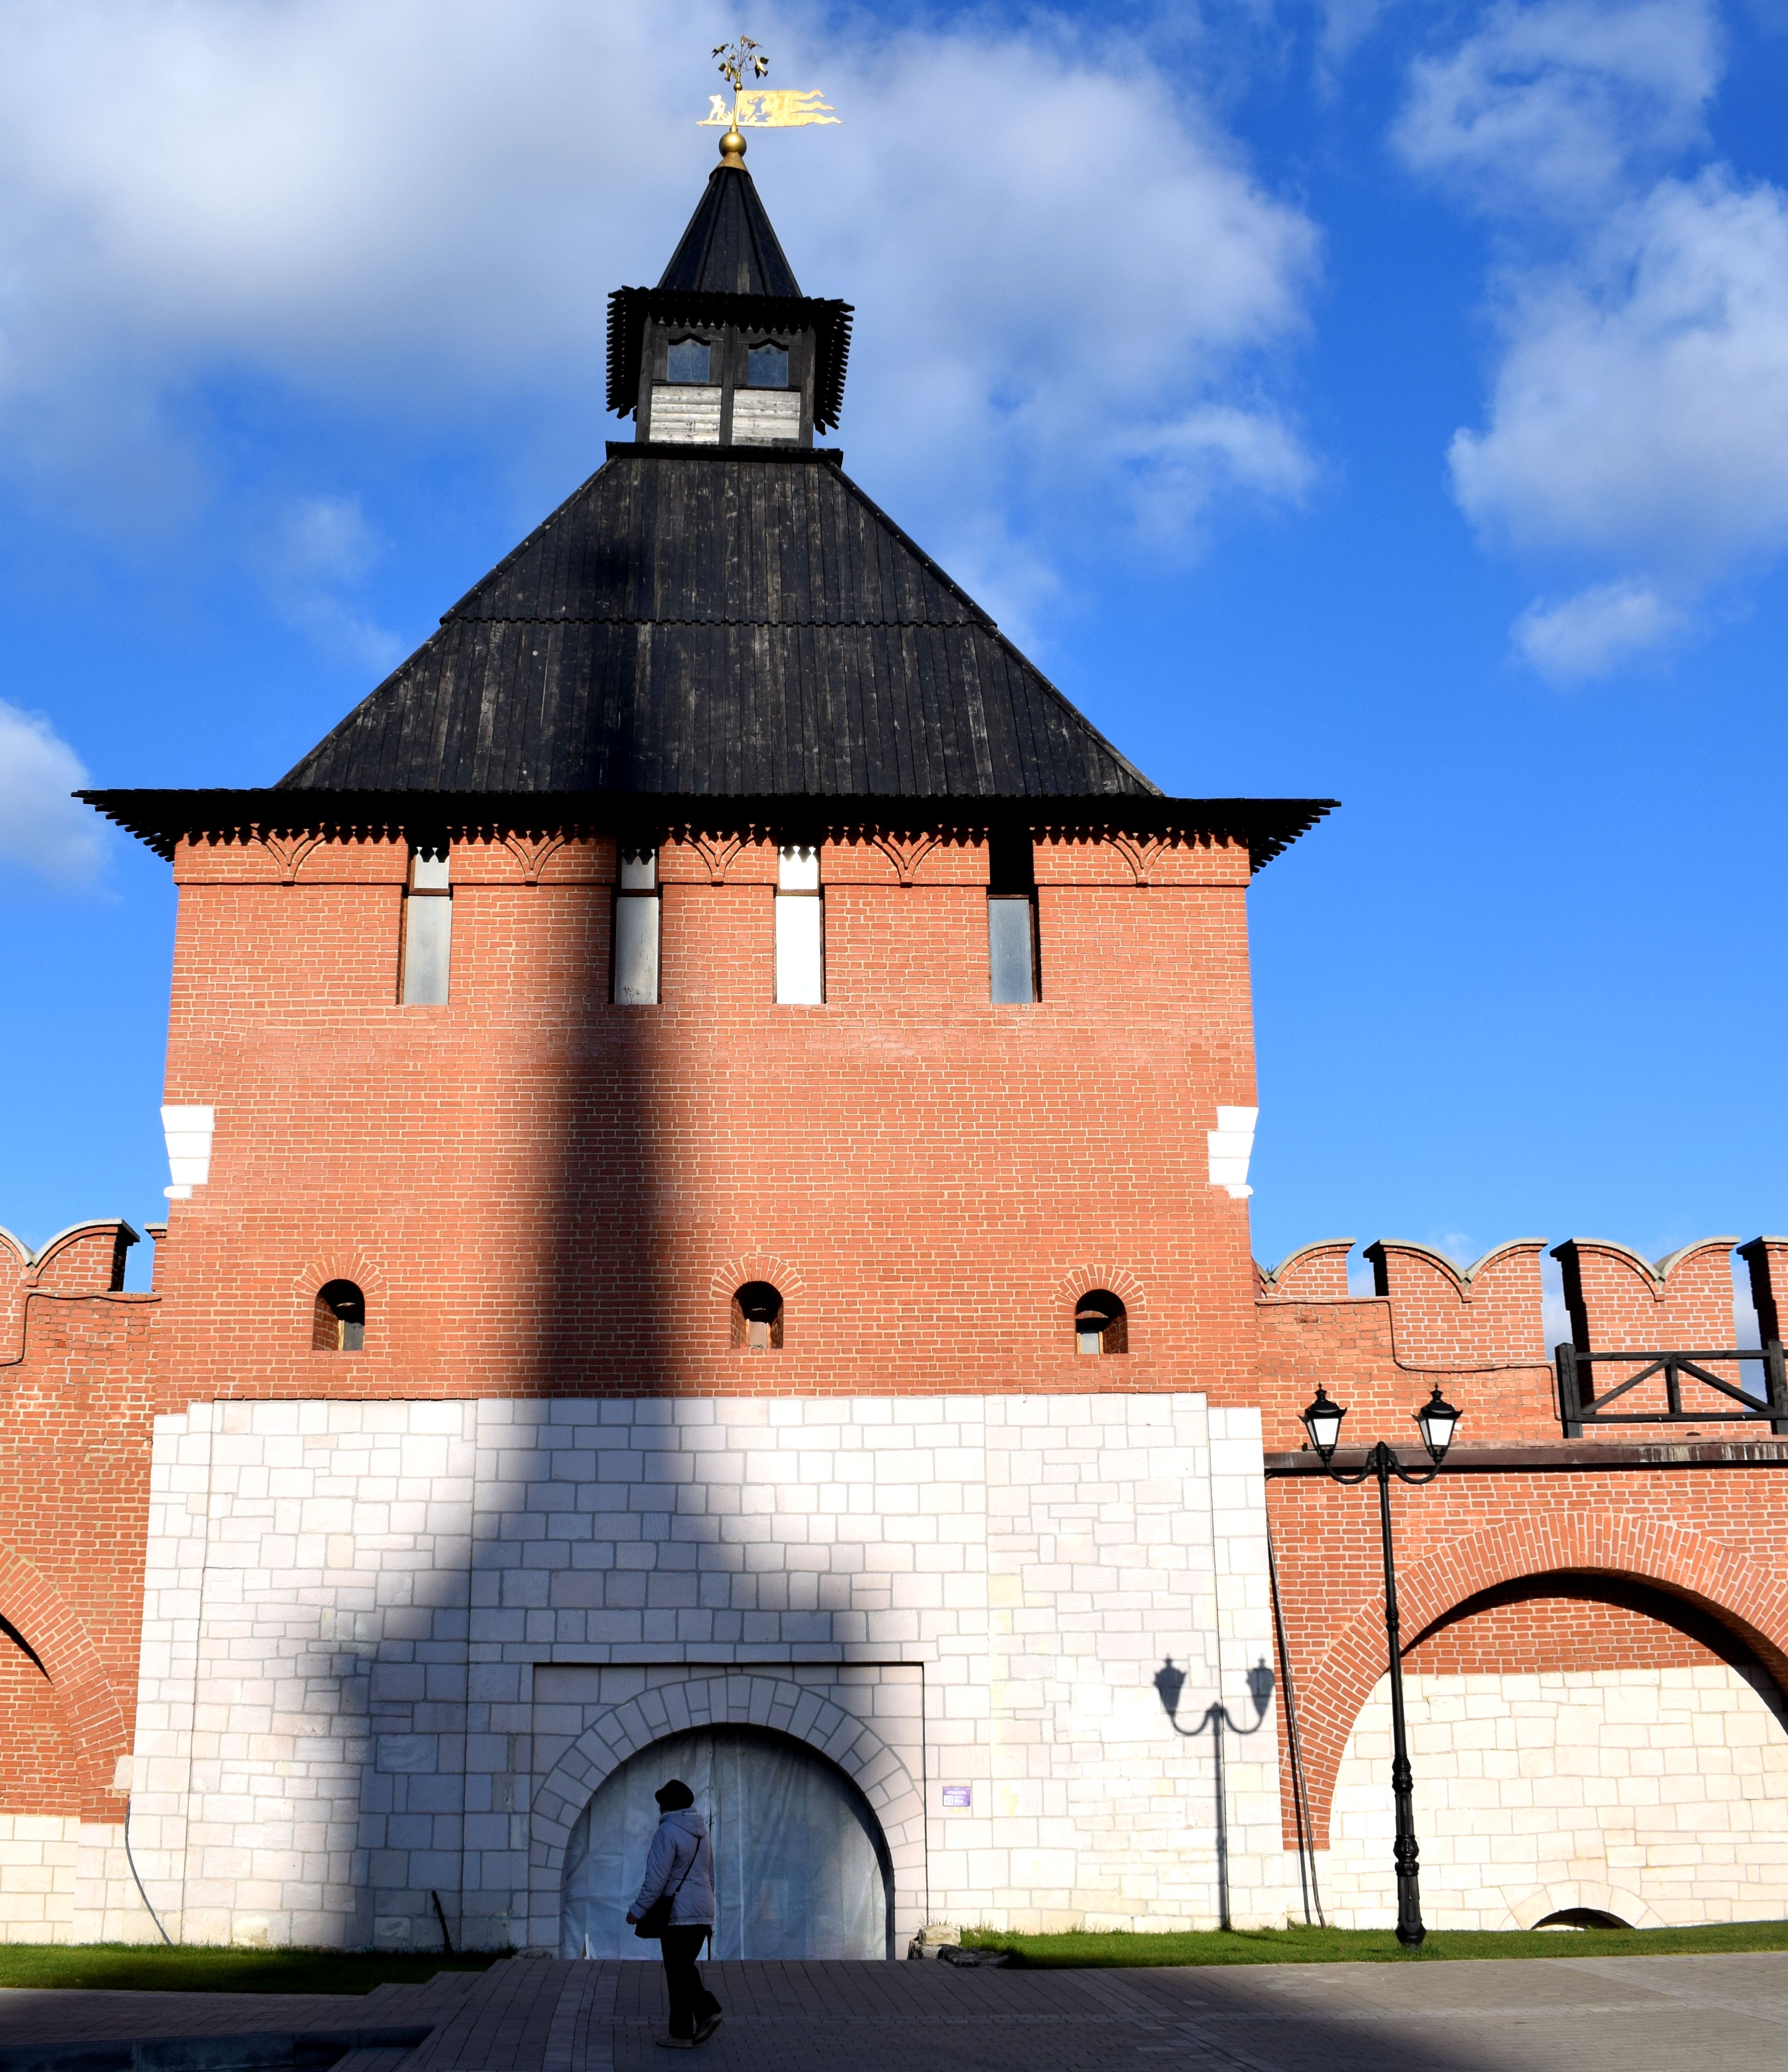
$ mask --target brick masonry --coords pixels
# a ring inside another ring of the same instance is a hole
[[[1349,1404],[1349,1438],[1398,1437],[1436,1381],[1466,1411],[1459,1454],[1518,1443],[1531,1462],[1397,1493],[1400,1576],[1423,1711],[1424,1803],[1436,1918],[1483,1922],[1632,1871],[1660,1918],[1786,1906],[1774,1819],[1788,1636],[1782,1445],[1616,1468],[1605,1433],[1561,1451],[1535,1238],[1505,1244],[1469,1269],[1407,1242],[1368,1247],[1375,1294],[1349,1295],[1346,1240],[1314,1244],[1269,1273],[1249,1259],[1246,1201],[1208,1178],[1217,1110],[1254,1104],[1242,850],[1052,837],[1036,846],[1042,1000],[1028,1008],[988,1004],[983,842],[862,828],[825,842],[826,1005],[779,1008],[772,997],[775,843],[762,834],[665,841],[660,1006],[608,1005],[613,843],[517,837],[454,842],[452,989],[444,1007],[398,1005],[405,848],[387,839],[183,843],[166,1099],[216,1111],[209,1177],[171,1207],[150,1295],[122,1292],[122,1225],[84,1224],[33,1255],[0,1239],[0,1610],[25,1646],[0,1638],[0,1932],[154,1935],[130,1862],[171,1931],[191,1939],[426,1942],[436,1891],[471,1941],[551,1943],[563,1833],[592,1790],[661,1720],[756,1718],[830,1749],[872,1800],[896,1864],[897,1918],[1166,1925],[1216,1918],[1218,1826],[1209,1737],[1187,1735],[1220,1692],[1234,1719],[1222,1835],[1235,1918],[1273,1918],[1292,1902],[1298,1828],[1279,1698],[1258,1729],[1246,1676],[1262,1658],[1294,1672],[1311,1823],[1327,1884],[1362,1919],[1382,1915],[1379,1554],[1370,1494],[1281,1471],[1319,1379]],[[1651,1262],[1601,1240],[1559,1248],[1580,1348],[1730,1343],[1732,1240]],[[1643,1729],[1737,1786],[1615,1832]],[[1516,1797],[1546,1769],[1579,1779],[1570,1846],[1488,1881],[1467,1845],[1488,1824],[1504,1857],[1535,1823]],[[1075,1305],[1095,1287],[1124,1299],[1129,1350],[1094,1367],[1073,1348]],[[732,1345],[732,1291],[763,1278],[785,1296],[784,1344],[759,1354]],[[344,1278],[366,1294],[364,1351],[313,1350],[316,1290]],[[1768,1330],[1788,1240],[1758,1239],[1742,1254]],[[1270,1522],[1282,1585],[1290,1663],[1275,1655],[1265,1572]],[[1482,1720],[1519,1758],[1489,1800]],[[1153,1682],[1168,1656],[1187,1678],[1175,1723]],[[942,1807],[942,1782],[970,1785],[972,1809]]]

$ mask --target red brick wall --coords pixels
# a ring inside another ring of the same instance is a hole
[[[1555,1577],[1522,1579],[1486,1590],[1434,1623],[1404,1651],[1406,1671],[1432,1675],[1534,1674],[1657,1669],[1739,1661],[1755,1668],[1755,1659],[1729,1634],[1688,1602],[1618,1578]]]
[[[66,1722],[53,1685],[25,1653],[0,1632],[0,1815],[77,1815],[82,1809],[82,1796]]]
[[[155,1297],[116,1293],[123,1227],[115,1222],[87,1226],[31,1264],[10,1247],[0,1247],[0,1316],[12,1326],[0,1356],[0,1612],[38,1655],[48,1679],[4,1635],[0,1634],[0,1811],[121,1817],[124,1801],[111,1790],[117,1758],[127,1750],[138,1665],[154,1383]]]
[[[497,843],[455,844],[451,1004],[396,1005],[402,852],[395,844],[324,844],[297,861],[294,882],[262,844],[183,846],[167,1099],[217,1108],[210,1182],[171,1211],[165,1272],[170,1402],[220,1393],[427,1394],[1085,1389],[1095,1379],[1070,1332],[1076,1296],[1118,1273],[1132,1289],[1130,1352],[1098,1385],[1208,1389],[1228,1400],[1252,1400],[1255,1332],[1245,1205],[1207,1182],[1205,1137],[1221,1105],[1254,1100],[1245,914],[1246,854],[1218,845],[1125,853],[1109,843],[1039,845],[1042,1001],[1030,1009],[988,1005],[983,847],[859,842],[826,845],[826,1005],[774,1005],[772,846],[668,845],[664,852],[662,1005],[640,1010],[608,1005],[611,844],[564,844],[542,861]],[[780,1352],[750,1354],[730,1346],[731,1276],[764,1253],[797,1274]],[[361,1281],[369,1301],[364,1355],[311,1351],[314,1291],[337,1274]]]
[[[1578,1350],[1625,1347],[1716,1350],[1734,1345],[1732,1257],[1736,1238],[1718,1236],[1682,1248],[1654,1266],[1621,1246],[1590,1240],[1570,1240],[1558,1248]]]
[[[488,842],[455,846],[452,1001],[441,1009],[398,1005],[404,850],[387,841],[183,845],[166,1098],[217,1108],[210,1182],[172,1210],[154,1298],[115,1293],[115,1244],[97,1225],[34,1270],[1,1248],[0,1605],[48,1663],[72,1783],[30,1754],[0,1755],[0,1792],[39,1790],[116,1818],[109,1782],[132,1715],[152,1414],[218,1396],[1197,1389],[1222,1404],[1260,1404],[1270,1452],[1301,1446],[1297,1414],[1320,1379],[1349,1405],[1349,1440],[1393,1437],[1419,1458],[1411,1415],[1436,1379],[1466,1413],[1461,1447],[1559,1437],[1540,1334],[1537,1240],[1502,1248],[1466,1275],[1416,1245],[1378,1247],[1382,1297],[1349,1299],[1343,1244],[1317,1246],[1263,1281],[1250,1263],[1246,1206],[1208,1184],[1205,1137],[1220,1106],[1254,1101],[1242,852],[1221,847],[1048,842],[1037,849],[1043,1001],[1027,1009],[987,1003],[983,849],[919,837],[826,845],[826,1006],[778,1009],[772,1001],[773,849],[723,839],[665,849],[662,1005],[608,1005],[612,843]],[[1697,1599],[1778,1675],[1788,1666],[1788,1477],[1704,1470],[1682,1473],[1458,1475],[1396,1498],[1408,1632],[1519,1577],[1592,1572],[1565,1610],[1496,1603],[1423,1642],[1424,1662],[1687,1646],[1694,1634],[1608,1597],[1612,1577]],[[1269,1487],[1318,1822],[1352,1721],[1382,1667],[1378,1542],[1371,1496],[1301,1478]],[[1576,1248],[1582,1306],[1598,1331],[1726,1342],[1731,1301],[1723,1240],[1646,1278],[1613,1247]],[[336,1277],[358,1281],[369,1299],[364,1355],[311,1350],[315,1291]],[[775,1281],[787,1302],[784,1348],[755,1355],[731,1346],[731,1293],[754,1277]],[[1097,1366],[1072,1350],[1076,1297],[1113,1287],[1130,1307],[1129,1354]],[[8,1745],[38,1749],[54,1720],[20,1714]]]
[[[1400,1612],[1405,1639],[1416,1638],[1467,1601],[1516,1580],[1550,1577],[1566,1594],[1598,1597],[1612,1584],[1683,1599],[1688,1631],[1720,1626],[1788,1692],[1788,1467],[1709,1467],[1624,1471],[1447,1474],[1424,1488],[1394,1487],[1392,1497]],[[1320,1476],[1301,1475],[1268,1482],[1268,1513],[1278,1562],[1311,1809],[1319,1847],[1325,1844],[1330,1794],[1348,1733],[1386,1663],[1376,1486],[1342,1490]],[[1430,1668],[1465,1642],[1436,1634]],[[1295,1840],[1288,1765],[1285,1777],[1287,1847]]]

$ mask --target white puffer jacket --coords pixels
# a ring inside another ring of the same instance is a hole
[[[676,1926],[711,1926],[715,1919],[715,1894],[711,1847],[705,1819],[698,1811],[690,1807],[663,1814],[649,1848],[643,1882],[631,1910],[636,1918],[643,1918],[652,1904],[666,1891],[674,1894],[670,1924]]]

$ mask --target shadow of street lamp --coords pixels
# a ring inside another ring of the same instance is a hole
[[[1229,1893],[1225,1730],[1246,1738],[1261,1729],[1275,1685],[1275,1674],[1263,1657],[1246,1676],[1255,1716],[1253,1725],[1245,1727],[1235,1721],[1221,1698],[1209,1704],[1195,1727],[1181,1725],[1177,1711],[1187,1676],[1169,1656],[1154,1675],[1153,1684],[1174,1731],[1184,1738],[1198,1738],[1208,1732],[1212,1735],[1215,1754],[1216,1844],[1220,1926],[1226,1930],[1232,1927]]]

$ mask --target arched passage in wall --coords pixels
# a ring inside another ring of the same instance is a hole
[[[1420,1635],[1469,1597],[1516,1579],[1567,1572],[1617,1575],[1688,1599],[1741,1639],[1788,1696],[1788,1579],[1747,1556],[1650,1515],[1585,1508],[1547,1516],[1542,1523],[1511,1519],[1440,1546],[1398,1572],[1399,1606],[1403,1632]],[[1301,1683],[1297,1700],[1316,1846],[1325,1846],[1329,1799],[1342,1750],[1366,1698],[1385,1670],[1383,1596],[1376,1594],[1362,1601],[1340,1629],[1314,1675]]]
[[[605,1781],[631,1758],[672,1734],[702,1727],[750,1726],[790,1737],[834,1765],[862,1796],[881,1832],[892,1882],[892,1928],[898,1947],[925,1919],[924,1805],[908,1766],[872,1726],[823,1691],[786,1679],[773,1671],[716,1669],[620,1704],[583,1733],[559,1759],[535,1794],[531,1813],[529,1944],[536,1948],[560,1948],[564,1930],[562,1903],[567,1852],[576,1825]],[[651,1956],[652,1947],[636,1942],[636,1948]]]
[[[64,1712],[48,1675],[0,1606],[0,1815],[79,1815],[80,1794],[74,1753]]]
[[[723,1725],[688,1729],[653,1744],[616,1768],[598,1788],[569,1836],[563,1873],[559,1946],[562,1956],[657,1958],[657,1945],[641,1941],[624,1922],[660,1816],[653,1794],[673,1777],[688,1783],[711,1836],[716,1906],[710,1953],[719,1959],[878,1959],[891,1956],[893,1883],[885,1837],[867,1802],[838,1766],[793,1737],[762,1728]]]
[[[101,1658],[84,1626],[36,1567],[10,1548],[0,1547],[0,1613],[19,1637],[18,1642],[0,1633],[0,1649],[6,1652],[6,1673],[19,1702],[39,1720],[39,1741],[59,1721],[69,1765],[72,1803],[67,1809],[93,1818],[122,1818],[123,1801],[110,1795],[115,1762],[128,1747],[122,1708]]]
[[[1627,1518],[1572,1520],[1582,1553],[1601,1558],[1500,1577],[1462,1592],[1465,1554],[1491,1555],[1475,1571],[1517,1567],[1514,1533],[1493,1531],[1415,1566],[1405,1587],[1405,1674],[1425,1918],[1442,1926],[1505,1928],[1586,1910],[1642,1926],[1788,1913],[1788,1708],[1778,1683],[1781,1650],[1756,1614],[1779,1613],[1775,1579],[1754,1563],[1684,1533],[1658,1534]],[[1383,1673],[1382,1611],[1370,1680],[1348,1720],[1340,1749],[1324,1746],[1323,1814],[1329,1851],[1324,1898],[1344,1926],[1379,1925],[1393,1916],[1388,1677]],[[1336,1683],[1319,1683],[1325,1725],[1337,1712]],[[1636,1572],[1640,1558],[1671,1557],[1665,1576]],[[1456,1583],[1444,1593],[1435,1570],[1444,1560]],[[1554,1560],[1566,1552],[1556,1529],[1546,1535]]]

